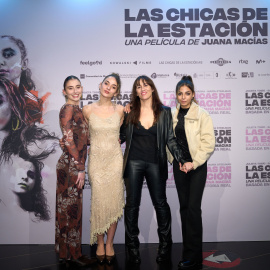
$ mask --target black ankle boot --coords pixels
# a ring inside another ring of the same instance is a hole
[[[128,248],[129,260],[131,262],[137,264],[141,263],[140,253],[138,248]]]
[[[171,252],[171,248],[172,242],[164,242],[159,244],[158,253],[156,258],[156,262],[159,263],[161,263],[162,262],[170,259]]]

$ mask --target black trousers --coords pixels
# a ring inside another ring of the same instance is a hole
[[[173,165],[174,177],[180,205],[180,213],[182,226],[183,246],[183,260],[190,260],[200,262],[202,261],[202,239],[203,231],[202,226],[201,207],[201,203],[207,175],[207,161],[201,166],[196,169],[189,172],[187,174],[179,170],[179,164],[174,160]]]
[[[125,225],[125,242],[128,247],[133,248],[139,248],[139,241],[138,237],[139,233],[138,222],[139,212],[143,182],[145,176],[151,199],[156,212],[158,227],[159,242],[163,245],[171,244],[171,215],[170,208],[167,202],[166,193],[166,181],[161,179],[160,176],[158,164],[145,162],[140,160],[131,160],[127,162],[126,171],[126,176],[125,180],[126,190],[126,202],[124,215]]]

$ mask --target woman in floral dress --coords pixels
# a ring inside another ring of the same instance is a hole
[[[61,156],[57,164],[57,178],[56,201],[56,231],[55,248],[57,253],[59,253],[59,261],[70,260],[81,266],[89,265],[95,261],[82,255],[81,250],[82,220],[82,189],[84,185],[85,173],[85,163],[87,152],[87,141],[88,127],[83,116],[82,111],[79,107],[79,103],[82,93],[82,87],[79,79],[74,76],[70,76],[65,79],[63,93],[66,98],[66,102],[61,109],[59,114],[60,124],[64,137],[64,141],[65,145]]]

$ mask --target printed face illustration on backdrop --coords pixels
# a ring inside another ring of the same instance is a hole
[[[12,202],[25,211],[34,215],[33,221],[46,221],[50,220],[50,208],[48,204],[46,192],[43,187],[43,182],[42,171],[47,162],[47,158],[56,151],[56,147],[55,143],[58,139],[53,132],[50,133],[43,124],[43,103],[49,95],[49,92],[39,99],[34,81],[31,78],[32,73],[28,66],[27,52],[23,41],[13,36],[0,36],[0,172],[7,171],[1,179],[4,189],[0,190],[0,201],[5,209],[10,205],[3,203],[14,196],[6,195],[11,193],[17,195],[16,200]]]
[[[13,82],[17,85],[19,85],[20,78],[22,70],[26,65],[27,61],[23,61],[22,58],[21,52],[18,46],[8,38],[7,37],[4,37],[0,38],[0,75]]]
[[[36,175],[36,170],[32,162],[25,160],[22,158],[18,156],[14,156],[12,157],[13,165],[13,169],[15,169],[11,172],[10,179],[10,188],[13,192],[18,194],[21,193],[25,193],[29,192],[33,189],[35,185]]]

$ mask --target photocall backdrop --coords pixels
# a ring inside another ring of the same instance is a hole
[[[152,78],[165,105],[172,107],[176,106],[175,87],[183,75],[192,75],[199,104],[209,112],[213,120],[216,139],[216,148],[208,163],[208,177],[202,203],[204,234],[203,238],[205,242],[228,241],[259,241],[270,240],[269,230],[270,226],[269,206],[270,202],[270,79],[269,12],[270,2],[265,0],[247,1],[152,1],[60,0],[56,1],[12,0],[0,0],[0,35],[10,35],[22,40],[27,50],[28,65],[39,97],[48,96],[44,105],[44,122],[41,127],[61,137],[58,117],[59,111],[65,100],[62,94],[63,82],[67,76],[72,74],[80,77],[84,90],[81,106],[97,101],[99,97],[98,85],[108,73],[115,72],[120,74],[122,82],[121,94],[117,102],[125,106],[129,102],[132,85],[137,76],[144,74]],[[26,168],[17,160],[1,164],[0,175],[0,244],[50,244],[54,242],[56,172],[55,167],[61,151],[57,145],[55,152],[42,161],[44,166],[41,172],[42,182],[50,213],[50,219],[46,221],[38,220],[32,213],[23,209],[14,188],[19,183],[20,171]],[[147,187],[144,184],[139,220],[140,242],[158,242],[156,218]],[[174,242],[182,242],[178,200],[171,166],[169,166],[169,177],[167,183],[167,195],[172,214],[172,233]],[[90,233],[90,223],[91,188],[87,176],[83,197],[83,243],[89,243]],[[122,218],[119,223],[115,238],[115,243],[124,243],[124,223]],[[39,147],[50,147],[50,144],[42,143]]]

